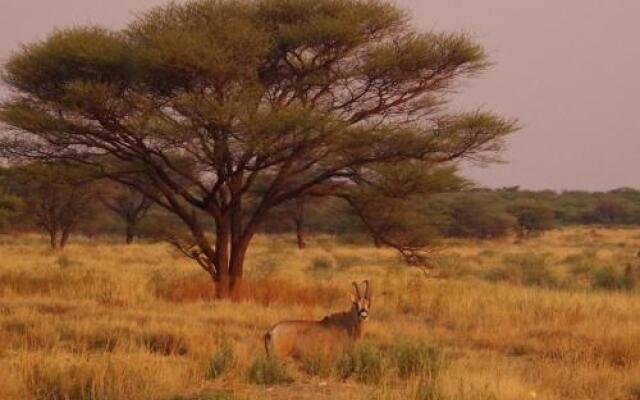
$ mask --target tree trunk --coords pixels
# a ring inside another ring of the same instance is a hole
[[[224,273],[219,276],[214,282],[215,286],[215,295],[216,299],[227,299],[231,297],[231,282],[228,273]]]
[[[307,246],[306,245],[304,238],[304,234],[303,223],[302,219],[298,218],[294,218],[294,221],[296,229],[297,244],[299,249],[303,249]]]
[[[128,245],[132,243],[133,242],[136,235],[136,226],[135,222],[131,221],[127,221],[126,223],[125,232],[125,236],[126,244]]]
[[[229,247],[227,249],[221,248],[222,250],[218,256],[224,255],[225,259],[218,259],[218,264],[217,269],[218,273],[215,279],[216,299],[225,299],[240,300],[241,290],[242,286],[243,270],[246,252],[253,235],[254,229],[249,228],[244,237],[233,240],[227,235],[227,239],[215,240],[220,244],[227,243]],[[226,235],[225,233],[218,230],[219,234]]]
[[[67,243],[70,236],[71,231],[70,229],[67,229],[63,230],[60,240],[59,246],[61,249],[65,247]]]
[[[52,249],[57,249],[58,245],[58,240],[57,238],[58,234],[57,230],[51,230],[49,231],[50,241],[50,245]]]
[[[215,290],[215,295],[216,299],[226,299],[239,300],[240,298],[242,283],[242,266],[240,266],[239,270],[231,271],[221,274],[214,280]]]

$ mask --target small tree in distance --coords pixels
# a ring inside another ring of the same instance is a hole
[[[74,229],[92,214],[96,207],[97,199],[97,189],[84,170],[63,164],[47,164],[33,163],[28,165],[15,167],[5,172],[10,182],[11,190],[23,199],[23,207],[22,214],[31,219],[36,227],[45,231],[49,235],[51,249],[61,249],[65,247]]]
[[[140,222],[146,215],[153,202],[145,194],[130,187],[113,182],[106,182],[102,184],[100,195],[100,199],[103,205],[122,221],[125,226],[125,242],[130,245],[138,234],[138,226]]]
[[[425,169],[463,159],[491,160],[501,147],[502,138],[515,129],[514,122],[488,112],[445,113],[446,96],[460,79],[477,75],[489,65],[482,47],[463,34],[419,32],[412,28],[407,14],[388,1],[342,0],[260,0],[249,2],[230,0],[194,0],[162,6],[137,18],[125,30],[114,32],[90,26],[57,31],[47,39],[24,47],[7,62],[3,77],[15,95],[0,108],[0,118],[11,130],[0,145],[4,154],[20,158],[65,159],[92,166],[96,172],[144,193],[157,204],[178,217],[190,233],[190,241],[173,241],[184,253],[195,260],[214,280],[218,297],[230,297],[242,279],[245,254],[258,227],[275,207],[309,193],[332,196],[364,183],[372,172],[386,165],[410,164]],[[214,235],[208,235],[205,228],[210,218],[215,222]],[[253,186],[257,182],[266,185],[256,196]],[[155,191],[148,191],[146,182],[152,182]],[[109,158],[119,159],[116,169]]]
[[[555,226],[555,213],[552,208],[539,202],[524,199],[518,201],[513,204],[509,205],[508,209],[509,213],[515,217],[517,221],[518,231],[518,236],[523,239],[527,238],[532,234],[536,234],[551,229]]]

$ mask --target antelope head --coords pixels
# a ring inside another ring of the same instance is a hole
[[[362,284],[364,292],[361,292],[359,285],[355,282],[352,283],[355,291],[351,293],[351,299],[353,306],[355,312],[360,321],[364,321],[368,318],[369,314],[369,310],[371,305],[371,293],[370,284],[368,280],[364,280]]]

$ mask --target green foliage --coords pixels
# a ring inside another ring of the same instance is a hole
[[[553,228],[555,223],[555,214],[552,208],[542,203],[531,200],[522,199],[508,206],[508,212],[517,219],[517,223],[520,229],[520,237],[527,237],[531,232],[539,232]]]
[[[266,385],[288,383],[293,382],[293,379],[288,372],[284,364],[279,360],[274,357],[268,357],[263,355],[259,355],[254,360],[250,366],[248,372],[248,381],[255,384]]]
[[[488,239],[503,236],[508,233],[516,225],[516,219],[507,212],[505,206],[495,194],[479,192],[472,192],[468,193],[463,193],[456,196],[452,197],[453,201],[445,199],[448,204],[448,212],[452,222],[447,228],[448,234],[455,237],[475,237]]]
[[[235,358],[233,346],[230,342],[224,342],[216,352],[213,356],[209,362],[207,370],[207,378],[211,379],[215,379],[223,375],[227,370],[233,366],[235,362]]]

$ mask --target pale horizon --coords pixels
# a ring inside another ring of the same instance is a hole
[[[462,86],[454,102],[454,108],[481,108],[519,119],[522,129],[507,140],[506,150],[501,157],[507,162],[483,168],[475,166],[465,167],[464,174],[482,186],[492,187],[517,186],[537,190],[609,190],[622,187],[640,188],[640,119],[640,75],[640,48],[636,42],[640,32],[636,19],[640,12],[640,1],[620,0],[606,3],[598,0],[566,0],[562,2],[516,2],[512,0],[435,0],[431,1],[397,0],[398,4],[410,12],[417,28],[424,30],[466,31],[486,47],[494,66],[481,77]],[[55,2],[0,0],[0,60],[4,61],[23,44],[42,39],[55,30],[80,25],[95,24],[114,29],[124,26],[136,13],[157,5],[165,4],[166,0],[115,0],[108,2],[93,0],[59,0]]]

